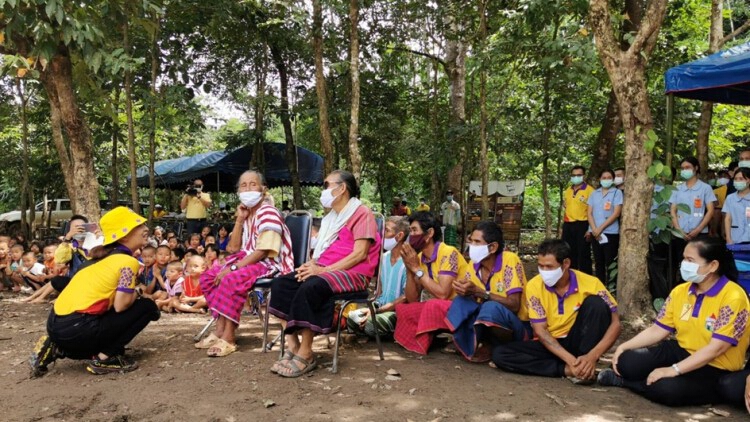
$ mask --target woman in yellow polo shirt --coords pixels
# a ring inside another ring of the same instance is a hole
[[[682,279],[687,281],[674,288],[665,302],[653,325],[618,347],[612,359],[613,368],[601,372],[598,378],[600,385],[625,387],[653,401],[671,406],[698,405],[730,401],[719,389],[725,379],[743,368],[745,355],[750,341],[746,328],[750,306],[746,292],[732,280],[737,280],[737,272],[732,255],[721,241],[711,238],[691,240],[685,248],[680,269]],[[673,333],[675,340],[665,340]]]
[[[123,356],[126,345],[152,321],[159,319],[159,311],[153,301],[139,298],[140,294],[135,288],[137,273],[141,264],[133,257],[133,252],[145,246],[148,239],[148,230],[145,219],[126,207],[117,207],[104,215],[99,222],[104,236],[104,245],[93,249],[89,254],[92,259],[82,266],[56,301],[47,323],[48,336],[40,338],[30,361],[32,368],[32,376],[39,376],[46,373],[48,365],[61,357],[76,359],[90,359],[86,369],[93,374],[133,371],[138,364]]]

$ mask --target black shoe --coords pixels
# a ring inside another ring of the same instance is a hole
[[[58,357],[58,352],[57,347],[53,341],[46,334],[45,336],[40,337],[36,344],[33,352],[30,357],[29,361],[31,368],[30,378],[34,378],[42,376],[47,373],[49,364],[53,363]]]
[[[113,373],[123,373],[132,371],[138,368],[138,364],[135,362],[121,355],[116,355],[103,360],[96,358],[90,361],[86,368],[88,372],[98,375]]]
[[[623,378],[615,373],[612,369],[606,369],[601,371],[598,375],[597,380],[598,384],[602,386],[606,386],[623,387]]]

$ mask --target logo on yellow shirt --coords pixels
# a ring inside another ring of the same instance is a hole
[[[706,320],[705,325],[706,329],[710,332],[713,332],[714,330],[716,319],[716,315],[712,313]]]

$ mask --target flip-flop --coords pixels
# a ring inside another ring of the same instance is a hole
[[[296,378],[301,376],[315,369],[317,365],[317,363],[314,357],[309,361],[297,355],[294,355],[291,361],[286,365],[282,366],[282,369],[288,369],[291,371],[288,373],[284,373],[280,371],[277,374],[283,377],[288,378]],[[300,362],[304,365],[301,369],[293,362],[296,361]]]
[[[287,349],[282,357],[282,358],[275,362],[274,363],[270,369],[271,373],[278,373],[279,369],[287,364],[283,361],[291,361],[295,355],[294,354],[291,350]]]
[[[219,339],[220,338],[213,333],[210,334],[210,335],[198,342],[194,344],[194,347],[198,349],[207,349],[214,345]]]
[[[237,346],[229,343],[223,339],[219,339],[216,343],[207,350],[207,355],[210,357],[224,357],[235,352],[237,350]],[[218,350],[218,352],[210,352],[213,350]]]

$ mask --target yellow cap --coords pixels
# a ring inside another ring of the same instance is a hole
[[[104,245],[110,244],[126,236],[130,231],[136,227],[146,223],[146,219],[125,206],[120,206],[111,210],[101,217],[99,224],[101,228],[104,238]]]

